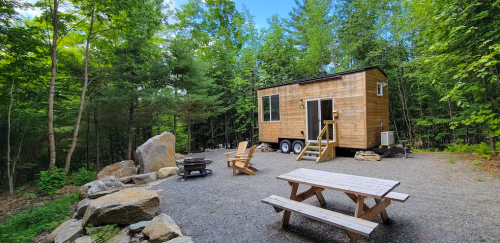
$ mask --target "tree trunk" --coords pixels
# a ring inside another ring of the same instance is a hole
[[[177,134],[177,130],[178,124],[177,119],[177,115],[174,114],[174,118],[173,116],[174,122],[173,135],[176,136]]]
[[[134,102],[132,101],[130,105],[129,116],[129,122],[127,134],[128,147],[127,150],[127,160],[132,160],[132,146],[133,140],[132,136],[133,124],[134,106]]]
[[[86,159],[87,169],[90,169],[90,164],[89,147],[89,138],[90,122],[90,118],[88,114],[87,115],[87,123],[86,140]]]
[[[49,147],[50,155],[49,166],[49,170],[51,170],[55,167],[56,157],[55,138],[53,121],[54,113],[54,103],[55,83],[57,67],[57,45],[58,37],[57,33],[58,29],[58,0],[54,0],[53,26],[53,38],[51,46],[51,57],[52,61],[51,72],[51,78],[49,87],[48,114],[48,127]]]
[[[88,66],[89,50],[92,33],[94,22],[95,0],[94,0],[91,13],[91,21],[85,50],[84,71],[84,81],[82,90],[80,98],[80,103],[76,121],[75,123],[72,141],[71,145],[66,158],[65,165],[65,171],[68,172],[70,167],[71,158],[77,142],[78,133],[82,114],[84,106],[85,100],[85,95],[88,83]]]
[[[112,137],[114,136],[111,135],[111,131],[109,134],[109,141],[110,149],[111,163],[114,163],[115,162],[114,153],[113,145],[113,141]]]
[[[96,141],[96,169],[98,172],[101,167],[100,167],[99,146],[100,146],[99,131],[99,120],[97,112],[98,106],[98,101],[96,98],[96,105],[94,109],[94,122]]]
[[[10,141],[11,121],[11,116],[13,101],[13,97],[14,79],[12,79],[12,81],[11,88],[9,93],[10,101],[8,109],[7,120],[7,173],[8,179],[9,191],[11,195],[14,193],[13,173],[11,171],[11,160],[10,156],[11,148]]]
[[[192,122],[188,121],[188,154],[191,153],[191,123]]]

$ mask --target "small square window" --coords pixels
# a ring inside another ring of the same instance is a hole
[[[275,94],[277,95],[263,96],[262,97],[262,121],[280,121],[280,111],[279,94]]]
[[[384,87],[382,82],[377,82],[377,95],[379,96],[383,96],[383,87]]]

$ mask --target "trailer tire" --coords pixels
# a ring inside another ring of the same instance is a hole
[[[292,149],[295,154],[300,154],[305,147],[305,143],[300,140],[295,140],[292,145]]]
[[[292,150],[292,143],[288,140],[284,139],[286,140],[282,140],[280,144],[280,149],[282,153],[287,153],[287,154],[291,152]]]

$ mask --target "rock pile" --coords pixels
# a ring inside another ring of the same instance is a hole
[[[159,206],[160,200],[157,192],[141,188],[127,188],[117,186],[121,189],[113,189],[115,192],[96,198],[98,199],[85,198],[77,204],[76,211],[73,218],[63,223],[50,234],[45,240],[46,243],[65,243],[69,242],[80,243],[91,243],[95,241],[87,234],[87,227],[97,227],[109,225],[116,225],[121,228],[118,233],[106,241],[106,243],[130,243],[134,242],[145,243],[183,242],[186,243],[193,242],[191,238],[183,235],[179,227],[170,216],[163,213],[159,213]],[[113,181],[118,179],[111,177],[102,180]],[[97,181],[93,184],[101,185],[106,183]],[[104,191],[99,191],[92,194],[101,193]]]
[[[377,154],[372,151],[357,151],[355,156],[353,157],[357,160],[364,161],[380,161],[381,159],[381,157]]]
[[[273,152],[275,151],[270,144],[266,143],[263,143],[257,146],[255,151],[258,152]]]

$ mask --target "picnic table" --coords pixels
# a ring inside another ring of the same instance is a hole
[[[386,209],[393,201],[405,202],[409,197],[409,195],[391,191],[401,183],[398,181],[374,178],[344,174],[301,168],[277,177],[278,179],[287,181],[291,187],[291,191],[290,198],[288,199],[273,195],[262,200],[262,202],[272,205],[278,213],[284,210],[282,227],[288,225],[291,213],[293,212],[348,230],[348,235],[352,242],[357,242],[359,234],[369,236],[378,225],[377,223],[371,221],[380,214],[384,222],[388,222],[389,218]],[[311,197],[316,196],[321,206],[325,206],[326,202],[322,193],[326,189],[344,192],[350,199],[356,203],[355,211],[353,216],[346,215],[322,208],[303,203],[301,202]],[[365,203],[366,198],[373,198],[375,201],[375,205],[369,208]],[[311,188],[301,193],[298,193],[299,184],[307,185]]]

